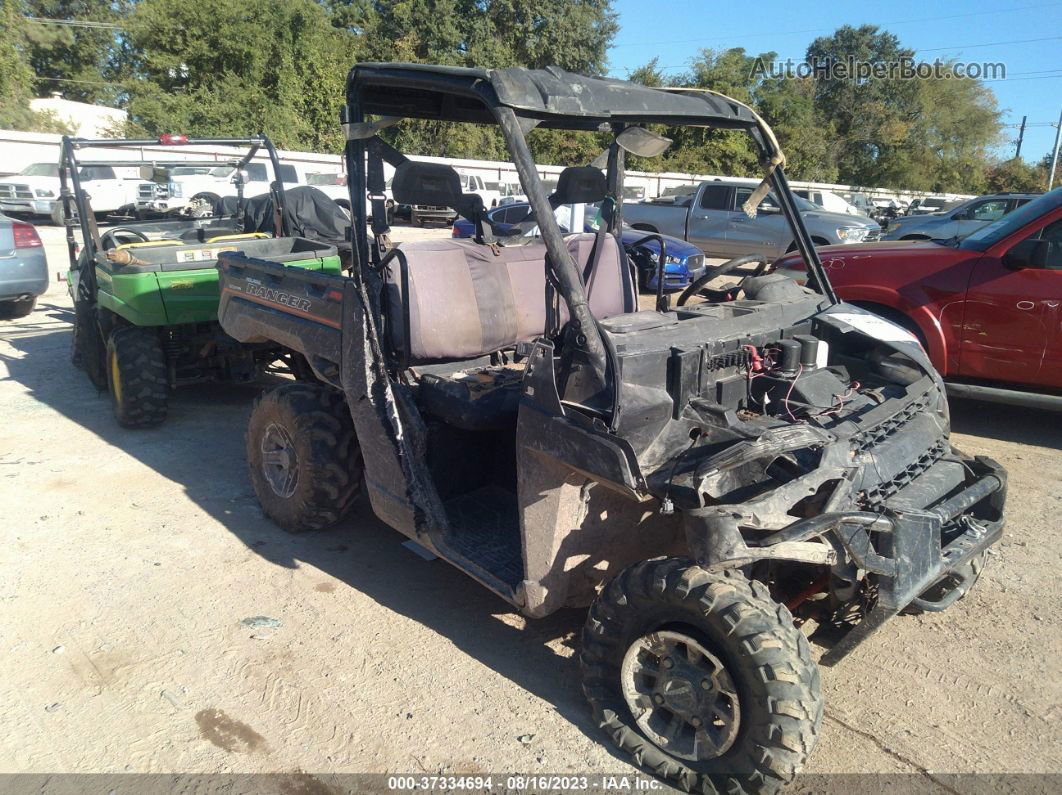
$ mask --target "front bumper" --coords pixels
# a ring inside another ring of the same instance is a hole
[[[827,514],[799,522],[772,536],[769,541],[802,539],[818,533],[798,527],[802,525],[827,526],[832,539],[836,539],[861,569],[876,575],[878,590],[877,601],[866,617],[822,657],[821,664],[832,665],[844,657],[889,619],[910,605],[933,611],[946,609],[962,594],[953,589],[934,603],[920,597],[933,587],[959,570],[1002,538],[1004,522],[1003,512],[1007,483],[1007,472],[993,459],[979,456],[963,459],[972,477],[960,491],[930,508],[922,510],[887,510],[882,514],[855,512]],[[872,529],[879,541],[876,547],[871,540]]]
[[[50,215],[55,201],[54,199],[5,199],[0,201],[0,212],[11,213],[25,213],[37,215]]]

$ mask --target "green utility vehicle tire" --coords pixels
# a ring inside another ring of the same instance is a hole
[[[362,492],[363,463],[352,420],[342,393],[324,383],[295,382],[270,390],[255,401],[248,427],[246,445],[250,477],[263,512],[284,530],[292,533],[327,528],[348,514]]]
[[[607,584],[591,608],[582,637],[581,661],[584,692],[592,707],[596,722],[636,763],[672,785],[690,792],[772,793],[793,779],[814,747],[823,711],[819,674],[806,639],[794,626],[788,609],[773,600],[765,586],[735,571],[709,572],[687,559],[665,558],[632,565]]]
[[[116,418],[121,426],[131,428],[145,428],[161,424],[167,417],[169,389],[165,356],[157,332],[150,327],[122,326],[110,333],[107,343],[106,364],[108,384]]]

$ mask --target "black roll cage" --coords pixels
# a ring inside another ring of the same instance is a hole
[[[241,172],[261,149],[265,149],[269,157],[274,179],[270,186],[274,201],[274,210],[281,222],[280,231],[285,235],[284,189],[278,153],[271,140],[263,134],[246,138],[183,138],[180,142],[162,140],[167,136],[154,139],[89,139],[67,136],[62,137],[59,164],[60,192],[64,219],[72,218],[72,208],[76,206],[84,246],[90,260],[95,259],[100,247],[98,230],[89,215],[85,194],[81,186],[79,168],[89,166],[129,167],[140,166],[164,167],[181,166],[217,166],[231,165]],[[166,158],[130,160],[103,160],[97,159],[78,161],[77,151],[86,148],[127,148],[159,145],[169,147],[204,145],[247,146],[248,150],[242,157],[225,160],[170,160]],[[77,243],[71,222],[66,222],[66,239],[71,269],[75,268],[78,260]],[[238,182],[239,201],[242,208],[243,196],[243,184]]]
[[[780,163],[783,159],[766,124],[743,104],[709,91],[672,92],[611,80],[582,77],[551,67],[544,70],[512,69],[489,70],[410,64],[367,63],[355,65],[347,77],[346,102],[340,116],[347,134],[345,157],[352,215],[354,271],[378,260],[381,235],[374,227],[377,260],[371,259],[365,199],[369,197],[366,162],[367,144],[379,129],[406,118],[499,125],[540,230],[556,286],[568,307],[575,339],[595,371],[602,387],[608,388],[617,404],[620,380],[609,345],[589,307],[580,272],[566,248],[525,136],[536,127],[619,133],[629,125],[660,124],[746,130],[759,147],[763,163]],[[809,281],[832,305],[838,301],[798,211],[781,164],[768,170],[768,177],[809,271]],[[610,197],[623,197],[624,151],[614,140],[609,149],[606,179]],[[622,228],[622,198],[609,218],[607,232],[615,234]],[[382,118],[366,125],[368,115]]]

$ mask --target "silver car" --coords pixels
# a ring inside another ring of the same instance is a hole
[[[998,219],[1040,194],[1007,193],[984,196],[956,203],[937,212],[899,217],[890,222],[883,236],[884,240],[946,240],[957,237],[961,238]]]
[[[47,290],[49,283],[48,267],[43,246],[34,226],[26,222],[14,219],[0,213],[0,319],[23,318],[32,311],[37,297]]]

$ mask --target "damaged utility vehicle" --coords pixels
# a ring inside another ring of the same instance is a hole
[[[904,330],[836,299],[791,197],[777,141],[764,121],[738,101],[707,91],[675,92],[548,69],[480,69],[376,63],[356,65],[349,75],[344,115],[355,237],[353,274],[349,278],[291,269],[233,252],[218,256],[223,294],[218,316],[227,333],[246,343],[277,342],[304,356],[321,382],[281,386],[259,398],[249,423],[247,449],[251,479],[265,513],[288,531],[318,529],[338,521],[362,495],[382,520],[479,581],[528,616],[543,616],[566,606],[591,605],[581,644],[584,690],[600,725],[640,766],[690,791],[772,791],[792,779],[815,744],[823,707],[818,668],[794,618],[844,633],[822,660],[833,665],[902,610],[942,610],[965,594],[1002,530],[1006,473],[990,459],[966,457],[950,445],[948,409],[941,382],[919,345]],[[746,131],[760,148],[767,173],[746,210],[773,190],[806,262],[815,291],[776,274],[755,254],[712,267],[670,307],[661,295],[655,311],[638,311],[632,269],[620,241],[625,153],[658,156],[670,141],[646,130],[647,125],[694,126]],[[539,236],[495,239],[479,196],[462,193],[459,176],[447,165],[410,161],[377,135],[405,118],[498,125],[539,223]],[[383,162],[392,164],[395,202],[449,207],[475,223],[475,239],[422,240],[390,247],[385,223],[366,226],[363,197],[383,203]],[[566,168],[548,197],[527,144],[536,127],[589,132],[610,143],[596,166]],[[603,221],[596,232],[562,236],[552,209],[598,203]],[[715,279],[745,268],[741,279],[721,286]]]
[[[110,391],[116,419],[125,427],[151,427],[166,420],[170,391],[178,386],[203,381],[248,381],[278,361],[297,376],[313,377],[300,358],[275,343],[243,345],[224,333],[217,322],[218,274],[215,265],[218,252],[239,250],[275,262],[339,274],[342,265],[336,245],[345,245],[345,234],[318,211],[318,203],[291,194],[314,189],[298,188],[285,194],[283,183],[275,178],[269,195],[243,200],[243,177],[246,166],[262,148],[267,152],[275,176],[280,169],[277,153],[266,136],[247,139],[191,139],[165,134],[156,142],[166,145],[220,144],[246,147],[246,151],[232,160],[238,194],[228,215],[215,218],[136,222],[131,218],[101,232],[96,224],[91,199],[81,180],[82,168],[112,165],[157,167],[164,162],[186,165],[216,164],[215,160],[79,160],[78,151],[94,147],[142,147],[155,140],[91,140],[63,137],[60,163],[61,197],[69,256],[68,288],[76,310],[72,361],[85,370],[96,387]],[[294,226],[307,235],[307,228],[332,230],[316,240],[290,234]],[[292,205],[310,208],[312,217],[293,224]],[[85,245],[79,250],[74,233],[78,225]],[[340,210],[336,205],[332,214],[345,218]],[[318,196],[327,205],[335,205],[324,196]]]

